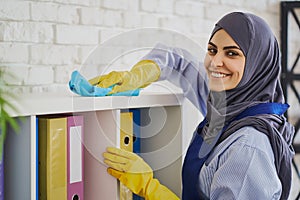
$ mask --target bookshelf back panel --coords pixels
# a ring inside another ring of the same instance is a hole
[[[157,107],[145,108],[141,109],[141,155],[148,164],[153,168],[155,177],[159,179],[161,183],[165,185],[173,191],[180,197],[181,191],[181,176],[182,154],[182,139],[181,106],[166,106],[162,107]]]

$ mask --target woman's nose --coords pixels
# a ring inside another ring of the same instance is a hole
[[[223,62],[223,56],[219,53],[215,54],[215,55],[211,57],[211,62],[214,67],[222,67],[224,63]]]

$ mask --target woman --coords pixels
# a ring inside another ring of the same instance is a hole
[[[277,41],[269,27],[261,18],[249,13],[234,12],[224,16],[215,26],[210,38],[204,63],[208,78],[209,91],[206,108],[207,112],[205,119],[198,126],[185,158],[182,174],[183,184],[182,199],[288,199],[291,183],[291,160],[294,154],[291,144],[294,130],[283,115],[289,106],[285,102],[279,79],[280,71],[280,54]],[[139,157],[135,154],[114,148],[108,148],[104,154],[105,162],[109,167],[108,172],[119,180],[135,193],[149,199],[179,199],[171,191],[154,179],[151,168]],[[205,84],[198,84],[193,91],[205,91]],[[185,69],[176,65],[170,65],[179,72],[186,73],[187,65]],[[150,60],[161,68],[161,63],[154,59]],[[206,97],[204,92],[198,98],[199,102]]]

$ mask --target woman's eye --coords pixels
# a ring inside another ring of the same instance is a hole
[[[238,56],[239,54],[237,52],[233,51],[228,51],[227,54],[229,56]]]
[[[218,53],[216,52],[218,51],[214,48],[208,48],[207,51],[210,55]]]

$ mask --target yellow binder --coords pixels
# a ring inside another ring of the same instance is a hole
[[[131,112],[121,112],[120,123],[120,148],[129,151],[133,152],[133,113]],[[121,183],[120,184],[120,200],[132,200],[132,192],[125,186]]]
[[[67,147],[66,143],[67,135],[67,118],[63,117],[64,118],[39,118],[39,124],[38,128],[39,134],[39,200],[50,200],[67,199],[67,175],[66,171],[67,163]]]

